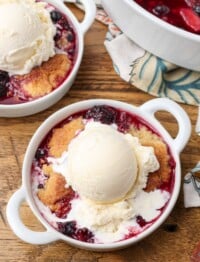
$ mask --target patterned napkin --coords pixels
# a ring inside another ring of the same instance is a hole
[[[97,12],[96,19],[100,21],[108,26],[108,32],[106,36],[105,45],[106,48],[113,61],[114,68],[121,78],[138,88],[155,96],[164,97],[168,97],[179,102],[194,105],[200,105],[200,73],[181,68],[151,54],[140,47],[126,37],[107,15],[101,6],[100,1],[96,0],[97,6]]]
[[[186,208],[191,207],[199,207],[200,205],[200,162],[187,174],[186,175],[184,179],[184,187],[183,185],[184,191],[184,205]]]
[[[175,65],[157,57],[144,50],[124,35],[108,16],[101,6],[101,0],[95,0],[97,7],[96,19],[108,26],[108,30],[104,44],[113,62],[113,65],[116,72],[121,78],[138,88],[155,96],[162,97],[167,97],[178,102],[198,106],[197,109],[199,113],[196,125],[196,131],[200,136],[200,73],[181,68]],[[200,174],[198,178],[197,174],[200,170],[200,162],[185,176],[184,183],[184,203],[185,207],[195,207],[200,206]],[[75,0],[80,8],[82,8],[78,0]]]
[[[196,126],[195,130],[198,135],[200,135],[200,107],[199,107],[197,120],[196,125]]]

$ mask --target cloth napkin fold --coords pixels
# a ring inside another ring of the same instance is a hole
[[[198,110],[198,115],[197,119],[196,126],[195,130],[198,135],[200,135],[200,106]]]
[[[113,62],[114,69],[119,76],[127,82],[138,88],[155,96],[162,97],[167,97],[178,102],[198,106],[200,106],[200,72],[191,71],[177,66],[151,54],[140,47],[128,38],[119,29],[108,16],[101,5],[101,0],[95,0],[97,7],[96,19],[108,26],[108,30],[104,44]],[[198,178],[197,174],[200,170],[200,161],[190,172],[185,175],[183,188],[184,192],[184,206],[187,208],[200,206],[200,174]],[[197,107],[198,113],[198,117],[195,130],[200,136],[200,107]],[[77,1],[77,5],[82,8],[81,4]]]
[[[183,187],[184,191],[184,205],[186,208],[191,207],[199,207],[200,205],[200,162],[188,173],[187,173],[184,179],[184,183]]]

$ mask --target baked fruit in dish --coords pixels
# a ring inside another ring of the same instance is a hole
[[[111,243],[135,237],[155,223],[167,206],[174,188],[175,163],[169,147],[161,135],[149,124],[143,118],[117,108],[105,105],[98,105],[70,116],[54,127],[51,130],[43,140],[37,150],[32,165],[31,177],[32,193],[35,203],[41,214],[56,230],[65,235],[78,240],[91,243]]]
[[[40,11],[37,18],[43,22],[49,19],[48,24],[44,30],[46,32],[45,38],[50,34],[48,30],[52,29],[52,49],[50,55],[44,57],[42,63],[38,62],[35,66],[28,68],[32,58],[27,63],[28,70],[16,70],[12,64],[0,63],[0,104],[18,104],[28,102],[44,96],[56,89],[64,82],[69,75],[72,69],[76,59],[76,51],[77,45],[76,38],[76,34],[72,24],[68,17],[51,4],[40,1],[27,0],[22,3],[27,9],[31,4],[36,8],[44,9],[45,16],[42,16]],[[41,53],[45,53],[45,46],[42,46],[38,57],[40,57]],[[36,34],[35,38],[38,43],[42,41]],[[17,3],[8,3],[11,7],[16,4],[18,9]],[[3,69],[9,68],[10,65],[11,71],[1,70]],[[19,13],[24,11],[19,9]],[[29,50],[27,53],[33,52]],[[37,5],[41,5],[38,8]]]
[[[200,34],[200,3],[199,1],[189,0],[176,0],[172,1],[168,0],[161,0],[163,1],[157,0],[150,1],[146,0],[134,0],[145,9],[154,15],[169,23],[192,33]]]

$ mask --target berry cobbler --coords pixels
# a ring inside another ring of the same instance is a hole
[[[76,59],[76,52],[77,44],[75,31],[70,20],[62,12],[52,5],[42,1],[28,0],[12,1],[11,0],[0,3],[0,33],[1,37],[0,50],[0,104],[19,104],[34,100],[44,96],[50,93],[61,85],[69,75],[72,69]]]
[[[51,129],[39,145],[32,163],[31,178],[32,192],[35,203],[45,220],[60,233],[77,240],[92,243],[112,243],[135,237],[148,228],[160,217],[168,204],[174,187],[175,162],[169,147],[160,134],[149,124],[143,119],[131,113],[106,105],[97,105],[82,111],[78,112],[69,116]]]
[[[193,33],[200,34],[200,3],[199,1],[191,0],[173,0],[175,1],[169,0],[134,0],[145,9],[156,16],[169,23],[173,25]]]

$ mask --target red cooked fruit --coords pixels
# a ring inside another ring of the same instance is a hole
[[[62,222],[57,223],[59,232],[61,232],[63,234],[73,238],[84,242],[93,243],[94,241],[94,236],[92,232],[86,228],[82,228],[78,229],[75,221],[68,221],[70,222],[60,223]]]
[[[129,114],[128,114],[125,112],[120,112],[120,115],[119,113],[117,121],[118,129],[119,131],[123,133],[124,133],[129,129],[131,124],[132,124],[132,119]]]
[[[142,216],[137,216],[136,221],[140,226],[141,227],[145,227],[143,226],[147,225],[147,223]]]
[[[86,228],[81,228],[77,230],[75,238],[81,241],[86,242],[90,242],[90,243],[94,242],[93,233]]]
[[[193,33],[200,34],[200,27],[199,23],[200,15],[200,1],[198,0],[133,0],[143,7],[145,9],[160,18],[164,21],[183,29]]]
[[[185,23],[187,27],[196,33],[200,33],[200,18],[192,9],[186,8],[181,8],[180,10],[180,14],[182,18],[184,23]]]
[[[57,203],[58,207],[56,211],[55,210],[55,215],[60,218],[66,218],[67,215],[71,209],[71,202],[70,204],[71,200],[75,197],[74,191],[70,191],[72,192],[68,194],[68,196],[62,199],[58,202]]]

